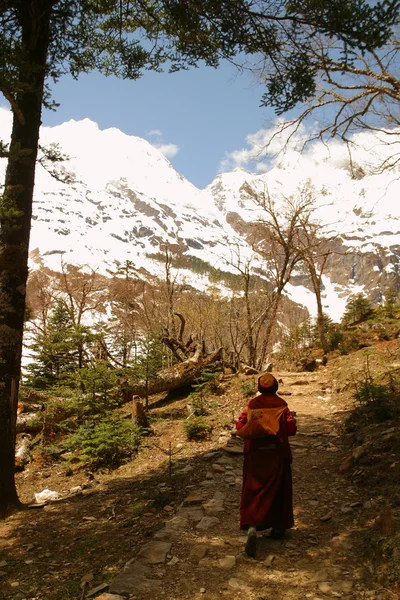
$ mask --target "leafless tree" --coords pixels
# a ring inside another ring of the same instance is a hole
[[[400,159],[400,139],[399,135],[400,117],[400,79],[399,75],[400,57],[400,33],[396,30],[388,43],[379,50],[352,50],[345,60],[335,42],[322,36],[313,44],[310,58],[319,75],[315,92],[296,118],[281,122],[269,141],[268,146],[279,136],[286,140],[286,144],[297,136],[303,124],[312,122],[312,132],[306,135],[302,132],[302,147],[315,140],[327,141],[329,138],[338,137],[347,143],[350,167],[355,177],[359,176],[358,165],[353,164],[352,148],[357,144],[353,134],[360,131],[369,131],[375,133],[377,145],[388,146],[375,166],[377,172],[397,165]],[[371,144],[370,152],[375,151]]]
[[[265,326],[262,332],[263,337],[257,364],[259,369],[263,368],[272,331],[275,325],[282,294],[296,266],[302,259],[298,241],[303,218],[312,208],[312,199],[300,194],[289,197],[282,196],[279,200],[279,204],[271,197],[267,187],[260,191],[256,190],[246,183],[242,186],[241,191],[244,197],[253,201],[256,206],[261,209],[261,215],[257,221],[253,223],[252,241],[254,250],[261,256],[265,264],[264,276],[272,284],[272,291],[268,299],[264,319]]]

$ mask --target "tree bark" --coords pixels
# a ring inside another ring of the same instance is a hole
[[[53,2],[49,0],[25,0],[20,3],[19,16],[24,56],[19,69],[19,90],[13,98],[13,124],[9,150],[10,154],[6,171],[4,193],[0,201],[0,405],[0,517],[5,516],[12,508],[21,506],[16,490],[14,474],[15,464],[16,419],[21,360],[26,288],[28,272],[28,256],[36,159],[37,155],[49,37],[50,16]]]
[[[159,371],[155,380],[149,381],[141,381],[130,389],[130,398],[126,393],[123,400],[131,400],[134,395],[138,395],[142,398],[146,396],[146,391],[150,395],[175,389],[192,383],[200,374],[203,368],[221,359],[222,353],[222,348],[203,358],[195,362],[192,360],[177,364],[169,368]]]

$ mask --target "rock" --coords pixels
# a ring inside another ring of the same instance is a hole
[[[396,432],[396,427],[392,427],[382,432],[381,433],[382,436],[388,434],[390,434]],[[375,590],[374,593],[375,595]]]
[[[365,446],[359,446],[355,448],[354,448],[352,452],[352,456],[354,460],[358,460],[360,458],[365,454],[366,450]]]
[[[222,465],[215,463],[212,464],[212,468],[215,472],[224,473],[225,471],[225,467]]]
[[[329,593],[331,590],[331,586],[326,582],[322,582],[318,583],[318,589],[323,593]]]
[[[102,592],[108,589],[109,587],[109,585],[105,583],[104,583],[89,590],[86,595],[86,598],[90,598],[96,596],[100,592]]]
[[[353,512],[353,510],[351,506],[342,506],[340,509],[342,513],[346,514],[349,513]]]
[[[251,591],[251,589],[247,584],[242,581],[235,578],[231,578],[228,582],[229,587],[236,589],[247,591]]]
[[[220,522],[220,519],[216,517],[210,516],[206,516],[201,519],[201,521],[196,525],[196,529],[201,530],[207,530],[216,525]]]
[[[376,595],[376,591],[374,590],[368,590],[370,591],[365,591],[364,596],[367,598],[372,598]]]
[[[5,560],[1,560],[3,561],[0,561],[0,568],[3,568],[7,566],[8,564]]]
[[[36,503],[40,504],[44,502],[56,500],[60,498],[60,494],[58,492],[50,490],[46,488],[42,492],[36,493],[34,493],[34,495]]]
[[[31,543],[29,544],[27,544],[23,546],[27,552],[29,552],[35,548],[35,544]]]
[[[161,587],[163,581],[159,580],[151,579],[151,572],[149,567],[140,562],[134,560],[127,563],[119,575],[110,584],[109,593],[120,594],[124,596],[136,596],[137,593],[143,592],[156,591]]]
[[[177,515],[168,521],[167,520],[166,527],[168,529],[179,530],[188,527],[189,523],[189,520],[187,515],[178,513]]]
[[[202,494],[198,492],[192,492],[184,499],[183,504],[183,506],[199,505],[203,502],[204,498],[203,494]]]
[[[207,553],[207,548],[206,546],[201,544],[196,544],[191,550],[189,554],[190,559],[191,559],[198,562],[199,561],[205,557]]]
[[[208,460],[210,460],[215,458],[221,454],[217,451],[211,451],[203,455],[203,459]]]
[[[340,468],[339,469],[340,472],[343,472],[347,470],[351,467],[352,463],[352,458],[353,457],[349,456],[345,458],[341,464]]]
[[[238,454],[242,455],[243,453],[243,445],[233,444],[229,443],[222,449],[226,452],[232,454]]]
[[[218,490],[217,490],[214,495],[214,499],[218,500],[222,502],[226,497],[226,495],[222,492]]]
[[[321,582],[325,582],[328,577],[328,575],[326,571],[324,570],[320,570],[315,573],[314,577],[311,578],[310,582],[316,583]]]
[[[178,528],[174,529],[163,528],[155,533],[153,537],[158,540],[164,540],[169,541],[175,539],[179,534],[179,530],[177,529]]]
[[[172,566],[178,563],[179,562],[180,562],[179,558],[175,556],[173,556],[169,562],[168,561],[167,565]]]
[[[236,563],[236,559],[234,555],[229,555],[219,560],[219,564],[221,568],[228,569],[230,569],[234,567]]]
[[[183,468],[179,470],[179,473],[188,473],[193,471],[194,470],[192,466],[188,465]]]
[[[268,555],[264,562],[264,565],[267,567],[271,567],[273,562],[275,558],[275,556],[273,555]]]
[[[151,541],[144,545],[141,549],[137,556],[137,560],[144,564],[151,565],[160,564],[165,562],[166,556],[169,552],[171,548],[172,544],[170,542],[158,541]]]
[[[352,591],[353,587],[353,582],[349,581],[341,581],[339,584],[340,588],[340,592],[341,591],[345,593],[349,593]]]
[[[221,501],[215,498],[214,498],[203,504],[203,507],[205,511],[208,515],[212,515],[219,512],[224,512],[224,508]]]
[[[107,593],[104,593],[99,596],[96,597],[96,600],[124,600],[124,597],[119,595]]]
[[[179,515],[186,515],[189,519],[191,521],[196,522],[200,521],[203,517],[204,515],[203,510],[199,507],[196,507],[192,508],[182,509],[179,513]]]
[[[333,517],[333,516],[332,512],[328,512],[328,513],[321,517],[320,520],[322,522],[326,522],[330,521]]]

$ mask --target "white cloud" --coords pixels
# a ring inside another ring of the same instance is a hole
[[[160,129],[154,129],[150,131],[145,134],[150,137],[152,136],[156,136],[161,137],[162,135],[162,133]]]
[[[171,144],[155,143],[153,144],[152,144],[154,148],[158,149],[166,158],[172,158],[178,153],[179,149],[177,145],[175,144]]]
[[[235,168],[244,168],[261,173],[266,171],[270,168],[272,163],[278,166],[277,161],[278,156],[282,157],[284,154],[299,153],[310,133],[301,126],[295,131],[293,126],[287,125],[281,120],[277,120],[274,126],[269,128],[264,128],[254,133],[249,134],[246,138],[247,147],[229,153],[220,165],[219,172],[224,172],[232,170]]]
[[[351,138],[351,144],[347,145],[340,140],[334,139],[328,142],[317,139],[313,141],[308,141],[317,135],[320,124],[314,123],[313,128],[293,125],[278,119],[274,126],[268,129],[264,128],[246,137],[246,147],[227,154],[224,160],[220,163],[219,172],[228,172],[238,168],[257,173],[263,173],[274,167],[291,170],[311,160],[315,166],[324,166],[328,165],[351,173],[356,172],[361,165],[365,175],[380,171],[381,166],[387,163],[396,163],[396,169],[400,171],[400,130],[383,130],[379,132],[364,131],[354,134]]]
[[[176,144],[168,143],[163,142],[163,132],[159,129],[153,129],[146,133],[148,140],[151,145],[162,153],[166,158],[170,159],[174,157],[178,153],[179,149]],[[153,142],[150,138],[159,138]]]

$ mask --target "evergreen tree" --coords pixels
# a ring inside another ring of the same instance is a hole
[[[395,315],[395,307],[399,300],[398,293],[392,284],[386,291],[385,296],[385,302],[384,306],[386,314],[389,318],[393,318]]]
[[[56,386],[68,385],[75,387],[77,383],[79,364],[78,359],[80,348],[85,346],[94,338],[90,328],[83,326],[74,326],[69,310],[64,300],[59,299],[51,315],[46,329],[38,335],[36,339],[29,348],[33,355],[34,361],[27,366],[27,384],[37,388],[44,389]]]
[[[140,346],[136,363],[134,366],[135,372],[140,380],[144,380],[146,389],[145,398],[145,408],[148,409],[149,401],[149,396],[148,391],[150,382],[154,381],[157,377],[157,373],[162,369],[163,355],[163,346],[158,336],[155,333],[151,332],[143,337],[140,342]]]
[[[365,320],[371,316],[373,312],[373,307],[371,303],[368,298],[361,293],[350,296],[346,304],[345,310],[342,319],[342,323],[346,326],[355,324],[361,322]]]

